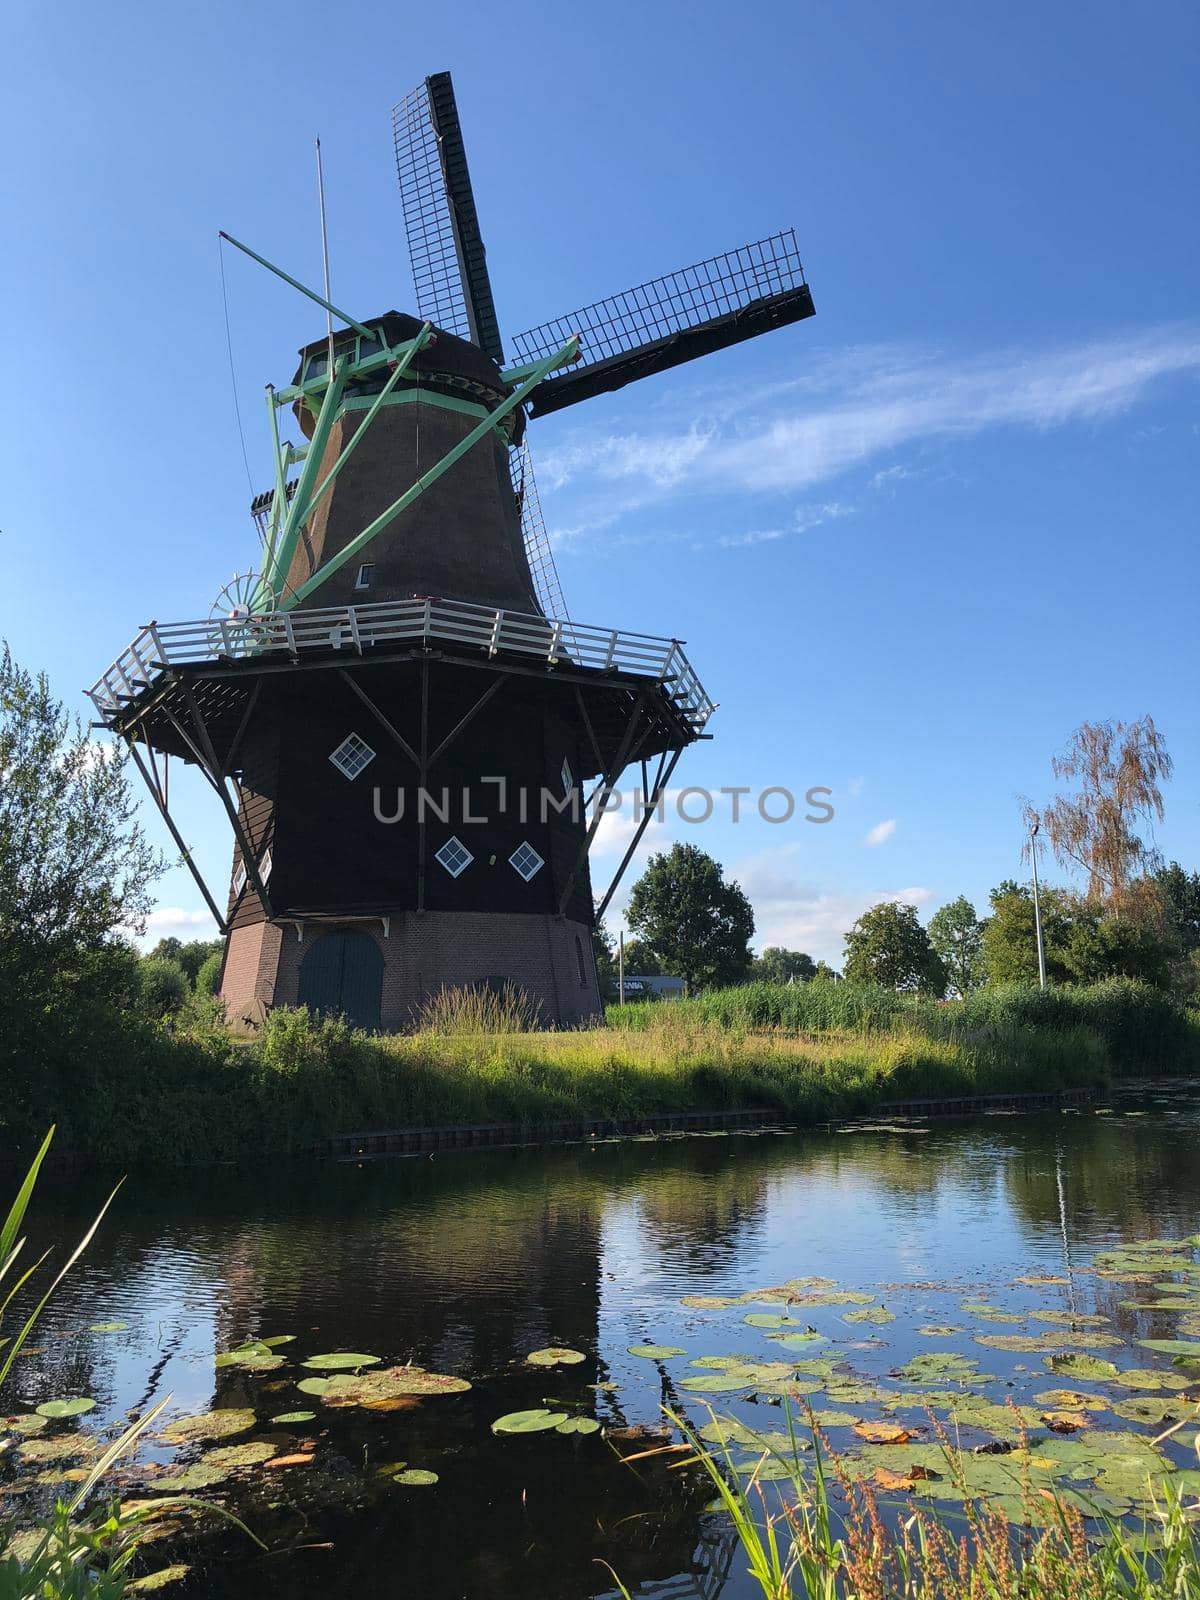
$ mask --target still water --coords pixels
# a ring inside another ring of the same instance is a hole
[[[951,1348],[983,1361],[989,1400],[1022,1399],[1056,1382],[1042,1353],[978,1347],[977,1334],[1057,1336],[1038,1311],[1105,1320],[1110,1346],[1094,1352],[1123,1368],[1172,1367],[1137,1340],[1179,1337],[1179,1315],[1121,1303],[1155,1296],[1148,1282],[1113,1281],[1086,1270],[1092,1255],[1125,1242],[1185,1238],[1200,1229],[1200,1097],[1178,1089],[1076,1110],[872,1130],[718,1136],[339,1165],[133,1174],[5,1391],[5,1411],[25,1411],[53,1396],[94,1397],[89,1415],[50,1427],[99,1434],[169,1393],[168,1416],[252,1407],[259,1420],[245,1438],[312,1461],[249,1472],[205,1491],[237,1510],[271,1548],[267,1555],[223,1527],[167,1545],[152,1562],[189,1561],[192,1572],[165,1593],[222,1597],[359,1595],[561,1600],[616,1594],[610,1566],[634,1595],[746,1598],[752,1593],[702,1470],[669,1456],[621,1462],[658,1438],[664,1404],[704,1425],[712,1407],[765,1429],[786,1425],[777,1395],[693,1390],[702,1357],[799,1358],[745,1316],[779,1314],[822,1335],[812,1349],[835,1363],[854,1412],[869,1414],[847,1383],[882,1383],[915,1354]],[[344,1350],[468,1379],[472,1388],[380,1410],[332,1408],[296,1389],[306,1357]],[[78,1235],[109,1187],[102,1173],[42,1194],[37,1230],[48,1240]],[[861,1301],[692,1307],[682,1297],[731,1298],[803,1278],[826,1278]],[[490,1429],[500,1415],[544,1406],[601,1421],[601,1433],[497,1436]],[[277,1370],[214,1369],[214,1357],[248,1339],[289,1337]],[[199,1455],[154,1439],[127,1473],[124,1493],[146,1492],[147,1474]],[[400,1487],[378,1468],[399,1463],[438,1475],[432,1486]],[[525,1357],[550,1345],[583,1353],[583,1361],[544,1369]],[[656,1360],[628,1353],[641,1344],[679,1352]],[[314,1420],[277,1426],[270,1419],[306,1408]],[[26,1509],[52,1491],[38,1484],[17,1496]],[[844,1320],[861,1308],[880,1307],[888,1320]],[[861,1444],[851,1431],[832,1428],[839,1449]],[[19,1483],[19,1457],[10,1449],[4,1470]],[[1068,1281],[1034,1287],[1015,1280],[1041,1276]]]

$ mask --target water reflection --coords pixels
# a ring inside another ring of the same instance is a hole
[[[296,1356],[348,1348],[471,1378],[473,1390],[391,1413],[322,1412],[313,1468],[245,1491],[245,1514],[279,1551],[264,1563],[224,1534],[201,1541],[198,1577],[175,1591],[248,1600],[269,1583],[285,1595],[560,1596],[565,1600],[614,1593],[608,1562],[635,1594],[749,1596],[722,1522],[704,1511],[711,1495],[704,1475],[657,1456],[626,1467],[618,1457],[659,1436],[664,1401],[703,1421],[703,1412],[678,1384],[688,1367],[630,1357],[629,1345],[667,1340],[699,1356],[717,1339],[703,1313],[679,1306],[681,1294],[735,1294],[797,1276],[820,1275],[883,1294],[908,1285],[916,1318],[954,1317],[953,1289],[1009,1284],[1018,1273],[1061,1272],[1065,1244],[1080,1256],[1113,1240],[1194,1233],[1200,1206],[1196,1101],[1164,1094],[1145,1104],[1115,1102],[1109,1115],[1071,1112],[895,1132],[714,1138],[426,1159],[363,1166],[131,1176],[84,1267],[64,1288],[36,1355],[20,1362],[13,1407],[58,1394],[94,1394],[108,1423],[170,1390],[182,1409],[253,1405],[264,1419],[297,1406],[294,1369],[260,1376],[212,1368],[213,1354],[251,1336],[295,1335]],[[495,1438],[489,1427],[498,1414],[558,1400],[583,1401],[611,1436]],[[104,1194],[103,1178],[93,1174],[39,1214],[46,1241],[76,1234]],[[1087,1279],[1086,1298],[1132,1340],[1146,1317],[1121,1306],[1128,1287]],[[436,1490],[404,1494],[376,1474],[378,1464],[400,1460],[439,1472]],[[584,1351],[582,1366],[532,1369],[525,1355],[548,1344]],[[879,1363],[906,1359],[905,1332],[887,1329]],[[847,1351],[875,1349],[863,1331],[840,1328]],[[126,1331],[90,1333],[93,1322],[127,1321]]]

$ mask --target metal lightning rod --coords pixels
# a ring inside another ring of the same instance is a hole
[[[328,362],[327,371],[331,382],[334,368],[334,339],[330,303],[330,275],[323,170],[320,139],[318,135],[315,140],[316,163],[324,284],[324,290],[327,314],[327,358]]]

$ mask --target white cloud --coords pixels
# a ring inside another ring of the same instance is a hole
[[[857,798],[862,794],[865,782],[864,776],[853,776],[846,781],[846,791],[850,797]]]
[[[184,939],[215,938],[218,931],[209,911],[200,909],[187,909],[175,906],[159,906],[148,915],[144,934],[138,937],[137,942],[144,947],[151,946],[163,938],[172,936]]]
[[[703,404],[708,414],[672,431],[578,434],[538,464],[551,488],[561,488],[579,478],[639,486],[651,496],[678,489],[750,492],[806,490],[905,446],[966,436],[997,427],[1044,429],[1114,416],[1144,398],[1152,385],[1170,376],[1200,371],[1200,329],[1175,325],[1048,350],[1007,349],[983,357],[960,359],[902,349],[848,350],[827,360],[817,378],[776,385],[746,397],[758,415],[743,406],[724,415],[700,390],[689,397],[693,405]],[[877,487],[899,480],[909,469],[888,467],[876,472]]]
[[[874,890],[858,893],[839,892],[800,879],[793,874],[792,865],[801,846],[794,844],[769,849],[738,863],[729,874],[739,882],[754,906],[756,925],[754,943],[760,950],[771,944],[805,951],[814,957],[840,966],[845,933],[870,907],[885,902],[923,906],[935,898],[933,889],[921,886]]]
[[[892,837],[896,828],[896,819],[885,819],[869,829],[863,841],[866,846],[874,848],[880,846]]]

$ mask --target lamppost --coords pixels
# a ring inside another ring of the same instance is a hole
[[[1040,898],[1036,854],[1037,849],[1036,838],[1041,824],[1034,822],[1029,833],[1033,880],[1033,894],[1039,979],[1039,988],[1044,991],[1046,987],[1046,967],[1040,907]]]

